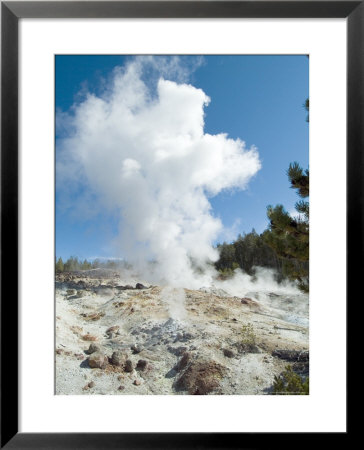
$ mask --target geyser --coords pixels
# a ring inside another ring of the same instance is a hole
[[[214,273],[210,263],[218,259],[218,255],[212,244],[222,230],[222,221],[214,216],[208,199],[227,189],[245,189],[249,181],[261,167],[256,147],[247,148],[242,140],[229,138],[227,134],[212,135],[204,132],[204,110],[211,100],[206,93],[190,84],[176,82],[179,73],[187,73],[181,59],[173,58],[168,66],[168,59],[160,57],[131,59],[124,67],[114,69],[112,82],[101,95],[89,93],[68,112],[59,112],[56,119],[63,127],[63,134],[57,142],[57,193],[85,218],[89,214],[105,214],[106,210],[119,215],[119,234],[115,242],[116,251],[135,267],[151,282],[159,282],[176,287],[198,287],[211,284]],[[148,82],[147,72],[158,74],[156,83]],[[158,73],[158,66],[164,69]]]

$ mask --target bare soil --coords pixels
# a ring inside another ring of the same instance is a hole
[[[87,395],[122,395],[153,394],[164,395],[204,394],[231,395],[271,394],[274,376],[283,372],[287,364],[292,364],[297,371],[308,375],[308,296],[303,294],[279,294],[272,292],[252,292],[242,297],[232,297],[221,289],[209,289],[193,290],[149,285],[138,279],[128,278],[116,272],[93,270],[69,274],[56,275],[56,343],[55,350],[56,372],[56,394]],[[94,347],[98,352],[92,359]]]

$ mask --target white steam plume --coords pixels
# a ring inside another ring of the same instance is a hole
[[[59,118],[64,132],[57,144],[57,189],[60,194],[70,191],[73,207],[85,214],[102,212],[106,208],[120,213],[120,232],[117,241],[119,254],[138,267],[147,280],[183,287],[199,287],[210,283],[213,271],[195,271],[196,267],[206,269],[208,263],[217,260],[218,255],[212,244],[223,227],[221,221],[213,216],[208,198],[226,189],[244,189],[260,168],[259,154],[255,148],[246,149],[244,141],[231,139],[225,134],[211,135],[204,132],[204,109],[211,100],[202,90],[189,85],[167,80],[169,69],[173,74],[173,78],[178,80],[178,68],[182,67],[180,60],[154,57],[133,59],[123,68],[115,69],[112,83],[102,95],[87,94],[83,101],[73,106],[69,114],[60,113]],[[154,85],[146,81],[146,74],[157,69],[159,62],[163,70]]]

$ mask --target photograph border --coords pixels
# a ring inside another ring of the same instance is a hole
[[[0,263],[1,295],[1,448],[91,448],[159,448],[255,448],[271,441],[272,437],[279,438],[281,446],[292,442],[292,433],[20,433],[18,429],[18,332],[18,264],[19,241],[18,204],[19,195],[18,188],[18,105],[19,57],[18,24],[20,18],[261,18],[347,18],[347,234],[347,312],[349,300],[362,290],[359,284],[363,275],[363,192],[364,96],[364,1],[243,1],[230,1],[117,1],[111,2],[91,1],[78,2],[46,1],[31,2],[1,1],[1,259]],[[305,433],[300,442],[302,446],[311,433]],[[3,368],[11,361],[11,370]],[[347,432],[339,434],[344,438],[349,432],[347,425]],[[4,301],[11,294],[12,301]],[[12,345],[8,345],[10,336]]]

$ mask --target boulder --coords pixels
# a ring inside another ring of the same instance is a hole
[[[128,360],[125,361],[124,370],[124,371],[129,373],[133,371],[134,367],[132,361],[128,359]]]
[[[103,369],[107,366],[108,362],[108,360],[107,356],[100,352],[94,352],[88,359],[90,368],[99,368]]]
[[[147,287],[140,283],[137,283],[135,287],[135,289],[147,289]]]
[[[91,343],[88,349],[84,351],[86,352],[85,353],[90,355],[95,352],[101,352],[101,350],[100,346],[94,343]]]
[[[226,367],[219,364],[212,360],[207,361],[194,361],[190,363],[174,384],[175,389],[188,391],[188,394],[197,395],[205,395],[210,393],[216,389],[220,384],[221,380],[227,371]]]
[[[141,352],[143,349],[143,347],[142,346],[138,344],[135,344],[131,346],[131,351],[132,349],[133,354],[137,354]]]
[[[114,366],[120,366],[118,367],[124,366],[127,359],[127,354],[124,353],[120,351],[114,351],[112,355],[110,361]]]
[[[228,349],[223,349],[224,356],[229,357],[227,358],[231,358],[235,357],[235,353],[232,350]]]
[[[148,362],[145,360],[139,360],[136,367],[137,370],[144,371],[148,368]]]
[[[187,367],[187,366],[190,362],[192,358],[191,354],[188,352],[184,352],[183,356],[182,357],[178,362],[174,368],[177,372],[179,372]]]

